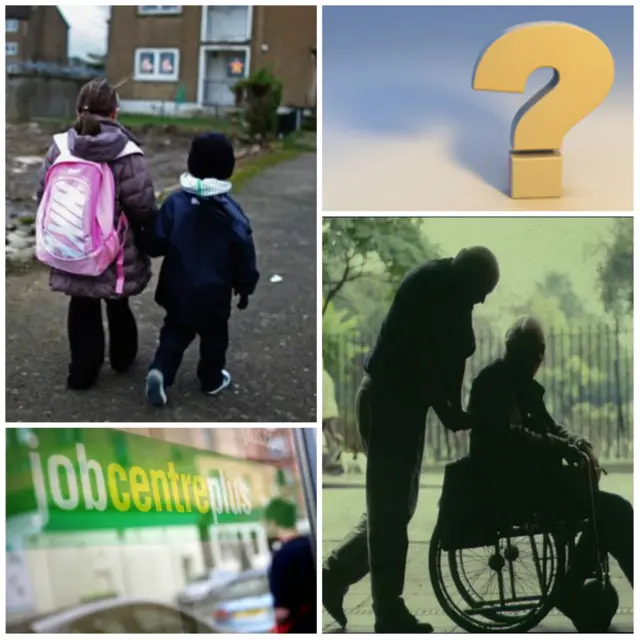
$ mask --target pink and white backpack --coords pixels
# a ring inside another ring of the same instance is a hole
[[[122,294],[124,287],[124,241],[127,225],[126,215],[117,216],[115,183],[112,170],[107,163],[97,163],[74,156],[69,151],[67,132],[53,136],[60,153],[46,173],[44,192],[36,215],[36,255],[38,260],[51,267],[72,274],[93,277],[100,275],[115,261],[117,265],[116,294]],[[142,150],[130,140],[117,158],[135,154],[142,154]]]

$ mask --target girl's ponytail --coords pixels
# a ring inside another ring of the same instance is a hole
[[[81,89],[78,95],[76,105],[77,118],[74,127],[79,135],[95,136],[101,132],[101,126],[98,117],[110,117],[118,110],[118,97],[115,89],[103,78],[97,78],[85,84]]]
[[[86,110],[83,110],[76,119],[74,128],[79,135],[86,135],[93,136],[98,135],[101,131],[101,126],[99,121],[90,113]]]

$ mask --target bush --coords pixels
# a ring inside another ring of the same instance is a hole
[[[240,81],[234,85],[237,104],[244,106],[244,118],[250,135],[254,137],[269,138],[274,134],[277,124],[277,112],[282,100],[283,87],[281,82],[268,68],[263,68],[252,74],[247,78]]]

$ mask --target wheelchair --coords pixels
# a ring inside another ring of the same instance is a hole
[[[593,532],[595,562],[592,583],[615,595],[616,601],[613,611],[617,608],[617,595],[610,583],[607,554],[600,554],[595,517],[594,488],[589,480],[592,510],[588,518],[572,521],[549,520],[529,507],[510,509],[508,515],[499,501],[481,496],[482,480],[469,457],[447,464],[438,518],[429,549],[429,571],[431,584],[438,602],[449,618],[464,630],[473,633],[515,633],[529,631],[540,623],[554,607],[565,576],[575,554],[577,538],[585,531]]]

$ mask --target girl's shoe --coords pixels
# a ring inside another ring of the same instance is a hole
[[[164,407],[167,403],[167,397],[164,385],[164,378],[162,372],[157,369],[151,369],[148,373],[146,380],[146,395],[151,404],[156,407]]]
[[[222,373],[222,381],[220,385],[216,388],[212,390],[203,390],[208,395],[216,395],[229,386],[231,382],[231,377],[228,371],[223,369],[221,373]]]

